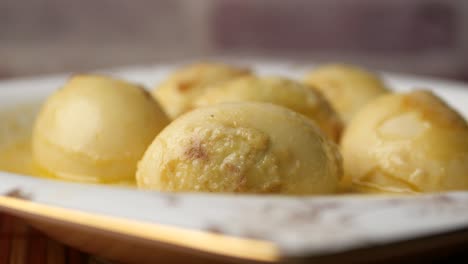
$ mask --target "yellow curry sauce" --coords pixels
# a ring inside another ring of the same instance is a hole
[[[35,164],[32,156],[31,139],[27,138],[28,139],[22,139],[15,142],[4,147],[0,148],[0,171],[3,171],[23,175],[33,176],[38,177],[52,179],[59,179],[50,173],[42,169]],[[124,182],[114,182],[110,183],[100,182],[92,182],[90,183],[103,184],[126,186],[135,186],[135,182],[126,181]]]

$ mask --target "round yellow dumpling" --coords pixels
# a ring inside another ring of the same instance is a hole
[[[302,114],[314,121],[326,135],[336,142],[338,142],[342,128],[342,123],[338,115],[332,108],[326,99],[318,92],[301,83],[281,77],[267,77],[247,76],[234,79],[221,84],[217,85],[215,89],[210,89],[196,101],[195,106],[203,106],[226,102],[250,101],[254,101],[270,103],[285,107]]]
[[[192,192],[262,193],[294,194],[298,195],[311,194],[326,194],[335,192],[342,173],[341,157],[334,143],[323,136],[313,122],[292,110],[271,104],[261,103],[243,102],[222,104],[196,109],[178,118],[159,134],[146,152],[138,167],[137,176],[137,183],[140,188],[163,191]]]
[[[122,81],[106,77],[89,75],[79,75],[73,77],[60,89],[53,94],[45,103],[36,121],[33,133],[33,156],[38,166],[47,173],[59,178],[77,181],[101,182],[134,181],[137,163],[148,146],[160,131],[170,122],[158,104],[146,90],[139,86]]]
[[[325,96],[340,115],[345,123],[349,122],[356,112],[371,100],[389,91],[382,80],[378,76],[359,67],[348,65],[332,64],[319,67],[305,76],[305,83],[310,85],[319,90]]]
[[[161,104],[165,112],[171,119],[175,119],[180,115],[194,108],[193,102],[210,87],[214,84],[217,84],[231,79],[237,77],[250,74],[250,70],[222,64],[212,63],[201,63],[187,66],[176,71],[157,87],[154,89],[153,94]]]
[[[408,93],[385,95],[371,102],[356,115],[345,131],[342,140],[342,151],[345,167],[345,184],[351,184],[359,189],[367,191],[400,192],[404,193],[423,192],[430,192],[468,189],[468,127],[465,120],[439,98],[429,91],[415,91]]]

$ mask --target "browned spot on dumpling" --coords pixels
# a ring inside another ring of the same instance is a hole
[[[230,172],[237,174],[240,173],[240,168],[237,166],[231,163],[228,163],[225,165],[227,170]]]
[[[247,177],[245,175],[241,175],[239,179],[239,181],[237,187],[235,188],[235,192],[241,192],[245,190],[246,190],[247,184]]]
[[[195,83],[192,81],[183,81],[179,83],[177,87],[178,89],[178,91],[182,92],[186,92],[191,89],[191,88],[195,86]]]
[[[204,160],[204,161],[208,160],[208,153],[207,151],[200,140],[191,140],[189,146],[184,153],[184,154],[188,159],[193,160],[197,159],[200,160]]]

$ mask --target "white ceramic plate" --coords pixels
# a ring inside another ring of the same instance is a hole
[[[265,261],[323,259],[359,252],[359,259],[374,259],[385,254],[380,249],[384,248],[393,255],[417,249],[411,246],[397,247],[400,242],[411,240],[412,246],[421,241],[436,248],[446,243],[457,243],[468,241],[468,192],[449,193],[403,197],[361,196],[338,196],[304,197],[197,194],[171,194],[140,191],[128,188],[77,184],[4,173],[0,173],[0,202],[0,208],[25,217],[42,229],[65,242],[108,257],[135,260],[143,254],[157,259],[164,251],[171,251],[195,259],[202,256],[208,259]],[[0,82],[0,109],[4,109],[33,102],[39,102],[65,82],[69,74],[45,77],[13,80]],[[390,87],[403,92],[415,88],[430,88],[468,117],[468,86],[455,82],[391,74],[383,74]],[[175,65],[134,67],[103,72],[117,76],[152,87],[168,74]],[[80,230],[93,238],[117,241],[136,247],[124,250],[139,252],[137,247],[147,247],[145,253],[125,254],[117,250],[93,249],[84,242],[72,240],[66,232]],[[286,63],[264,63],[240,62],[252,66],[261,74],[278,74],[300,79],[305,70],[313,69],[313,65],[300,66]],[[35,110],[32,108],[15,117],[17,125],[26,126],[31,124]],[[0,120],[0,136],[8,134],[8,121]],[[58,232],[59,227],[69,231]]]

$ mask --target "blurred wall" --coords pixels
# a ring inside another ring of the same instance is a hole
[[[81,71],[97,68],[130,64],[142,64],[163,62],[173,60],[221,55],[267,57],[303,61],[345,61],[395,71],[429,74],[461,79],[468,79],[468,18],[468,0],[288,0],[159,0],[155,1],[143,0],[132,1],[120,0],[75,1],[41,0],[30,1],[0,0],[0,77],[6,77],[62,71]]]

